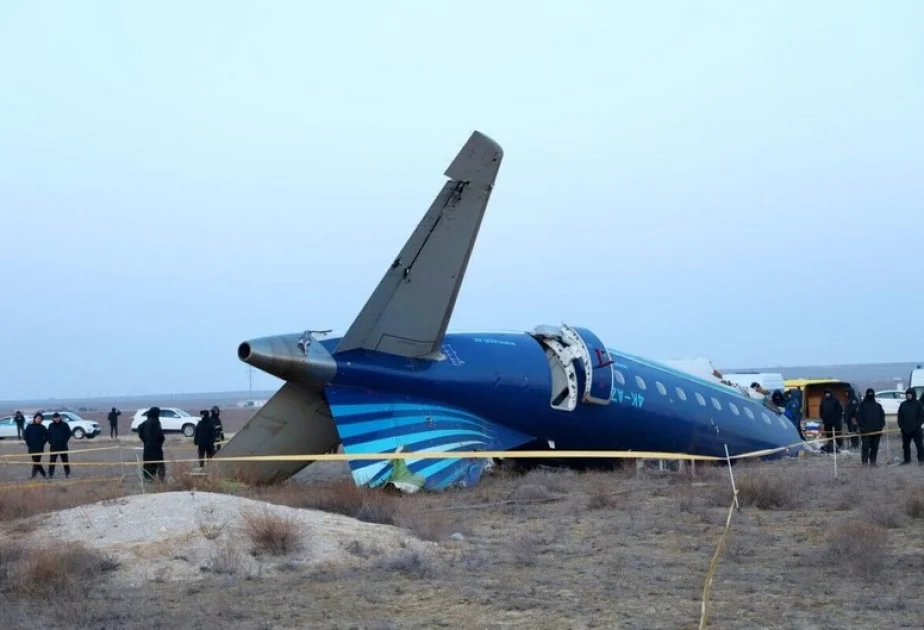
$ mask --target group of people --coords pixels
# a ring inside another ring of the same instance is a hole
[[[31,477],[54,478],[56,463],[60,456],[66,479],[70,476],[71,468],[69,464],[68,450],[72,432],[69,425],[57,411],[52,414],[52,422],[47,427],[43,424],[44,415],[41,411],[34,414],[31,423],[25,426],[25,418],[21,412],[16,412],[15,419],[20,439],[24,441],[33,462]],[[146,420],[139,425],[138,434],[143,446],[143,473],[146,480],[157,478],[164,480],[166,473],[163,448],[165,438],[160,419],[160,408],[155,406],[145,411]],[[194,442],[198,450],[199,468],[203,468],[207,459],[211,459],[220,448],[225,437],[218,407],[214,406],[209,410],[202,410],[194,434]],[[122,412],[113,407],[109,415],[112,437],[118,438],[116,425]],[[47,475],[42,462],[46,445],[51,448]]]
[[[852,448],[861,447],[861,465],[876,466],[879,447],[886,424],[884,408],[875,400],[875,391],[868,387],[862,401],[858,401],[851,390],[846,408],[830,390],[825,390],[819,406],[819,413],[827,441],[822,449],[828,452],[842,448],[844,440],[843,424],[846,420],[849,443]],[[919,465],[924,465],[924,401],[918,400],[914,389],[908,388],[905,393],[905,399],[898,408],[897,423],[902,437],[903,465],[911,464],[911,443],[915,445]]]
[[[31,423],[22,430],[22,438],[25,442],[28,452],[31,456],[33,463],[30,479],[34,479],[38,475],[44,478],[54,478],[57,460],[60,456],[66,479],[70,474],[69,456],[67,452],[72,433],[70,426],[64,421],[58,412],[52,413],[52,421],[48,427],[43,424],[44,416],[40,411],[33,416]],[[50,448],[49,466],[47,476],[41,461],[47,444]]]
[[[163,446],[165,438],[160,419],[160,408],[155,406],[148,409],[145,413],[146,420],[141,423],[138,428],[138,435],[143,444],[142,460],[143,478],[152,481],[155,477],[163,481],[166,475]],[[224,439],[223,429],[220,417],[220,410],[216,405],[209,410],[202,410],[194,434],[194,443],[198,449],[198,456],[200,469],[204,467],[206,459],[211,459],[220,448],[220,444]]]

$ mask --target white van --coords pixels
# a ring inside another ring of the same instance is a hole
[[[783,391],[785,388],[784,380],[781,373],[775,373],[756,372],[752,373],[727,373],[723,374],[724,379],[748,389],[752,383],[757,382],[766,392],[771,393],[777,390]]]
[[[924,395],[924,369],[919,365],[911,371],[909,378],[909,388],[913,388],[917,396],[920,400],[923,393]]]

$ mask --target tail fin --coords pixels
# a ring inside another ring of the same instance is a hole
[[[440,349],[503,156],[501,146],[476,130],[444,173],[449,179],[335,350],[335,354],[357,349],[364,349],[407,357],[435,359],[440,357]]]
[[[296,381],[288,381],[218,453],[219,460],[208,464],[222,476],[239,478],[250,483],[261,484],[289,478],[308,465],[311,461],[221,462],[220,457],[244,457],[251,456],[321,454],[334,450],[341,443],[335,423],[321,391]]]

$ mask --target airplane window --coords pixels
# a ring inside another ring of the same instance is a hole
[[[755,418],[754,414],[753,413],[750,408],[744,406],[744,410],[745,414],[749,419],[754,420]]]
[[[713,407],[717,410],[721,411],[722,408],[720,403],[716,398],[712,397],[711,396],[711,400]]]
[[[734,415],[738,416],[739,415],[739,411],[737,406],[733,403],[729,403],[728,405]]]
[[[667,391],[665,387],[660,381],[656,381],[656,387],[660,394],[665,396],[667,395]]]
[[[763,419],[768,425],[771,424],[771,420],[769,416],[766,412],[762,412],[761,414]]]
[[[621,385],[625,385],[625,378],[621,371],[614,369],[613,371],[616,381]]]
[[[640,376],[636,375],[635,378],[637,385],[641,390],[645,390],[646,386],[645,382]]]
[[[703,396],[699,393],[697,392],[695,395],[697,401],[701,406],[705,406],[705,400]]]
[[[684,391],[680,387],[676,387],[676,392],[681,401],[687,401],[687,397]]]
[[[783,416],[778,416],[778,420],[782,428],[786,429],[788,424],[786,421]]]

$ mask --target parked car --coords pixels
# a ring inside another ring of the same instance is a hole
[[[13,416],[6,416],[0,419],[0,439],[17,439],[17,428]]]
[[[177,408],[166,408],[162,407],[160,410],[160,421],[164,432],[180,432],[186,437],[193,437],[195,432],[195,428],[200,418],[197,416],[193,416],[184,410]],[[135,412],[131,425],[131,431],[137,432],[140,424],[146,420],[145,414],[149,408],[142,408]]]
[[[71,428],[74,439],[91,439],[97,437],[102,432],[99,424],[95,422],[86,420],[72,412],[64,411],[59,411],[62,421],[67,423]],[[0,419],[0,439],[17,438],[17,431],[13,416],[8,416]],[[43,417],[43,425],[47,428],[52,421],[52,414],[55,411],[42,411]],[[26,426],[32,422],[32,415],[25,416]]]
[[[883,408],[886,415],[894,415],[898,413],[898,409],[900,405],[905,399],[905,392],[900,390],[883,390],[875,393],[875,399]]]

